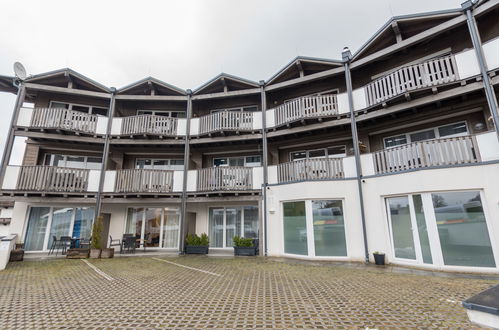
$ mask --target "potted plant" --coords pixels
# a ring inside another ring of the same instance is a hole
[[[102,216],[98,216],[94,222],[92,230],[92,236],[90,254],[90,258],[100,258],[102,250],[101,234],[103,229],[102,226],[103,228],[102,220],[103,222]]]
[[[234,255],[239,256],[256,256],[257,254],[257,247],[255,243],[253,238],[245,238],[237,236],[236,235],[233,239],[234,245]]]
[[[377,251],[376,250],[373,254],[375,260],[375,264],[378,265],[385,265],[385,254]]]
[[[188,254],[208,254],[209,248],[209,239],[207,234],[204,233],[199,236],[195,234],[191,234],[186,236],[185,247],[185,253]]]
[[[24,244],[22,243],[18,243],[15,245],[15,249],[11,250],[10,254],[9,261],[23,261],[24,253]]]

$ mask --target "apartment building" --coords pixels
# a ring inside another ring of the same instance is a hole
[[[32,76],[23,81],[0,75],[0,90],[18,94],[0,174],[2,203],[14,203],[1,211],[0,234],[16,233],[29,253],[46,253],[54,236],[91,237],[91,224],[98,213],[105,217],[105,233],[116,239],[129,232],[146,241],[147,249],[182,251],[186,233],[208,233],[211,251],[231,251],[234,235],[259,238],[263,255],[323,260],[366,261],[374,251],[385,252],[389,263],[450,271],[499,272],[499,129],[496,92],[499,87],[499,1],[466,2],[460,9],[393,17],[352,55],[346,48],[340,60],[297,57],[268,80],[257,82],[223,73],[194,90],[184,90],[150,77],[121,88],[109,88],[68,68]],[[25,148],[22,165],[8,163],[14,146]]]

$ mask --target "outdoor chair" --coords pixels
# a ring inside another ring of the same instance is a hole
[[[63,255],[66,254],[67,249],[70,247],[71,243],[72,240],[70,236],[61,236],[60,241],[59,239],[60,247],[62,250],[62,252],[61,252]],[[56,251],[56,256],[58,252],[59,251]]]
[[[119,239],[114,239],[114,241],[112,237],[110,234],[110,239],[109,248],[112,248],[114,246],[118,246],[120,247],[120,251],[121,251],[122,245],[122,241]]]
[[[122,248],[120,249],[120,253],[128,252],[131,253],[135,253],[136,245],[136,240],[135,236],[124,236],[122,242]]]
[[[79,243],[79,247],[83,249],[89,249],[91,245],[92,236],[88,239],[82,238]]]
[[[58,241],[55,235],[53,235],[52,238],[52,243],[48,253],[48,255],[50,255],[54,252],[58,245]]]

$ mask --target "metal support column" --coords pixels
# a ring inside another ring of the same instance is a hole
[[[366,224],[362,182],[362,172],[360,156],[358,135],[353,101],[352,84],[350,70],[349,66],[352,55],[348,48],[343,48],[342,57],[344,64],[345,75],[350,115],[351,128],[355,158],[357,179],[360,207],[363,234],[365,257],[365,262],[369,263],[369,252],[368,248]]]
[[[475,19],[472,12],[474,4],[471,0],[462,3],[462,8],[467,18],[467,24],[478,61],[482,77],[486,97],[490,112],[491,112],[497,137],[499,140],[499,116],[496,96],[491,83],[485,58],[480,37]]]
[[[102,194],[104,186],[105,178],[105,174],[107,169],[109,156],[110,140],[111,135],[112,123],[114,117],[115,105],[115,99],[116,89],[111,87],[110,103],[108,113],[108,119],[105,138],[102,158],[101,171],[99,181],[99,185],[98,190],[96,196],[96,200],[95,215],[96,217],[100,215],[102,207]]]
[[[187,204],[187,183],[189,166],[190,156],[190,124],[192,116],[192,92],[189,88],[187,91],[188,98],[187,99],[187,111],[186,116],[187,120],[186,127],[185,146],[184,151],[184,168],[181,201],[180,233],[179,250],[180,254],[184,254],[186,220],[187,212],[186,208]]]
[[[13,81],[14,84],[18,84],[18,91],[14,108],[14,111],[11,120],[4,149],[3,152],[0,171],[0,177],[2,185],[4,180],[5,173],[11,156],[15,135],[14,133],[17,122],[20,109],[24,101],[26,93],[26,89],[22,81],[16,80],[18,81]]]
[[[264,254],[266,257],[268,253],[267,244],[267,200],[268,178],[268,157],[266,120],[266,112],[267,106],[265,90],[265,83],[263,80],[259,82],[260,86],[261,94],[261,101],[262,123],[262,144],[263,158],[262,156],[263,164],[263,186],[262,190],[263,204],[263,236]]]

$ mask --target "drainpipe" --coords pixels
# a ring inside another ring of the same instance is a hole
[[[3,186],[4,178],[7,166],[8,166],[12,151],[15,138],[15,127],[16,127],[20,109],[24,101],[26,93],[26,89],[22,81],[16,79],[13,83],[15,87],[17,84],[18,90],[14,110],[12,115],[8,134],[3,152],[0,171],[0,178]]]
[[[96,200],[95,215],[96,217],[100,215],[102,207],[102,194],[105,180],[105,176],[108,164],[109,152],[111,131],[112,127],[112,122],[114,117],[115,105],[116,88],[112,87],[111,89],[110,106],[109,104],[108,120],[106,130],[105,140],[104,144],[102,160],[100,177],[99,178],[99,185],[98,190],[96,196]]]
[[[342,57],[344,65],[346,84],[348,95],[348,99],[350,114],[351,129],[352,135],[354,152],[355,156],[356,169],[360,206],[362,224],[365,256],[365,262],[369,264],[369,254],[367,238],[366,224],[362,182],[362,172],[360,156],[359,145],[356,120],[353,101],[352,84],[350,70],[349,66],[352,55],[348,47],[345,47],[342,53]]]
[[[260,84],[261,98],[262,125],[263,164],[263,222],[264,226],[263,231],[264,243],[264,255],[267,256],[268,255],[267,242],[267,206],[268,172],[268,154],[266,128],[266,112],[267,106],[265,90],[265,83],[262,79],[259,83]]]
[[[187,117],[186,126],[185,146],[184,151],[184,167],[183,180],[181,200],[181,211],[180,232],[179,253],[184,254],[185,237],[186,219],[186,215],[187,191],[186,193],[190,156],[190,125],[192,114],[192,92],[189,88],[187,91],[187,108],[186,119]]]
[[[478,61],[482,77],[486,97],[489,108],[491,112],[497,137],[499,140],[499,119],[497,101],[494,91],[492,87],[485,58],[482,47],[482,44],[475,19],[472,12],[475,3],[470,0],[465,2],[461,6],[467,18],[467,24]]]

